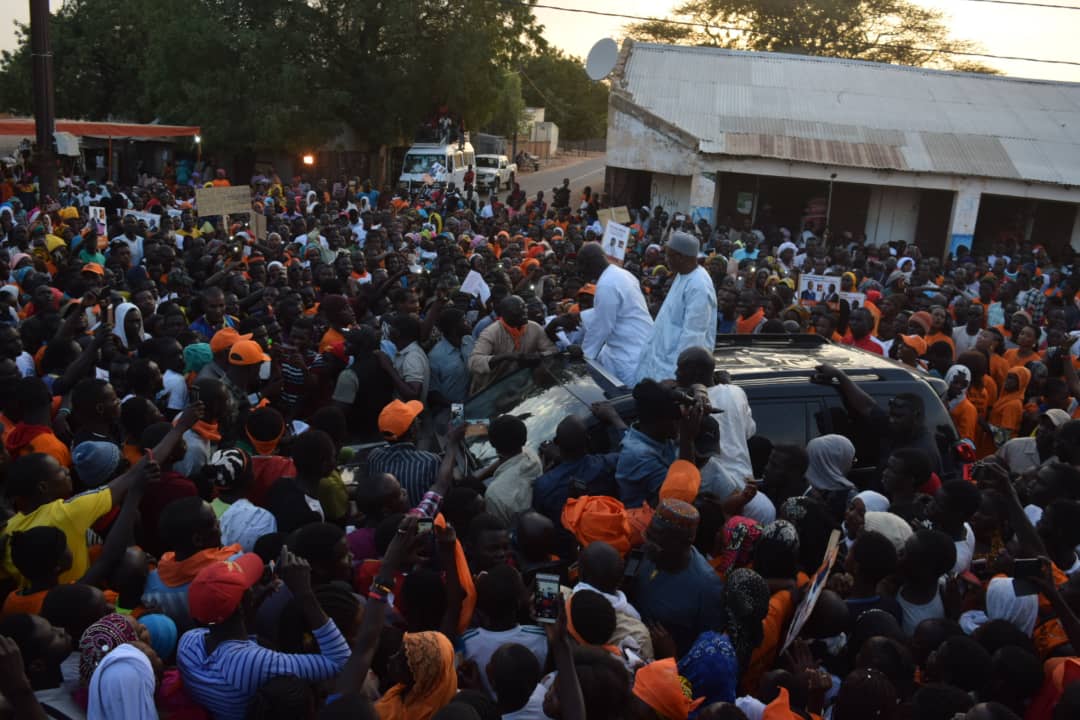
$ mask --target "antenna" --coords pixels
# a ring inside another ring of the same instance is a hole
[[[605,38],[596,42],[589,52],[586,63],[586,72],[589,78],[595,81],[603,80],[615,67],[618,57],[618,47],[615,41],[609,38]]]

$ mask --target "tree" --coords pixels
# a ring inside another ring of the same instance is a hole
[[[467,128],[480,127],[507,110],[501,105],[514,78],[506,72],[544,44],[529,5],[496,0],[104,0],[66,0],[51,22],[58,117],[197,124],[203,128],[207,151],[252,155],[261,149],[297,152],[322,146],[350,127],[357,138],[376,145],[409,142],[417,125],[443,106],[464,119]],[[28,114],[32,111],[28,30],[22,27],[17,50],[0,54],[0,111]]]
[[[568,140],[583,140],[606,136],[607,110],[609,89],[606,83],[593,81],[586,75],[584,66],[579,59],[568,56],[555,48],[531,55],[524,64],[522,89],[526,106],[545,107],[545,118],[559,126],[561,138]]]
[[[975,52],[980,48],[976,43],[951,37],[946,24],[946,15],[941,11],[904,0],[687,0],[673,10],[673,17],[691,25],[652,21],[633,24],[628,29],[631,36],[641,40],[770,52],[782,52],[991,73],[999,72],[990,67],[946,51]]]

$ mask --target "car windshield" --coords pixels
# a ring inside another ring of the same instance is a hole
[[[404,159],[403,168],[403,173],[414,174],[430,174],[436,172],[435,168],[436,164],[442,167],[444,158],[440,155],[429,154],[407,153]]]
[[[465,408],[465,421],[490,419],[509,412],[524,421],[528,435],[527,447],[536,452],[543,441],[552,439],[561,420],[570,415],[588,415],[592,403],[605,400],[604,390],[598,383],[590,366],[583,361],[574,361],[564,356],[554,356],[544,360],[537,368],[519,370],[499,380],[469,400]],[[471,432],[466,444],[471,455],[481,465],[494,460],[497,454],[482,431],[475,435]]]
[[[498,158],[478,156],[476,159],[476,166],[479,168],[498,168]]]

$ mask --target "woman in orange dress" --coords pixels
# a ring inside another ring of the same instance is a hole
[[[1010,366],[1004,356],[1005,348],[1004,337],[997,328],[989,328],[982,331],[976,341],[976,350],[986,354],[988,361],[988,372],[995,382],[997,388],[1001,388],[1004,384],[1006,375]]]
[[[987,356],[977,350],[961,353],[957,362],[967,368],[971,374],[965,397],[975,408],[978,427],[975,433],[976,457],[983,458],[997,451],[991,434],[983,427],[989,410],[997,399],[997,387],[992,377],[987,374]]]
[[[949,368],[945,376],[948,387],[946,399],[950,414],[961,441],[967,440],[974,445],[978,426],[978,413],[975,407],[967,397],[967,389],[970,385],[971,371],[964,365],[956,364]]]
[[[1001,447],[1006,442],[1016,436],[1020,429],[1023,417],[1023,408],[1025,393],[1031,378],[1031,373],[1027,368],[1020,366],[1009,369],[1004,387],[998,399],[994,404],[989,415],[989,427],[985,428],[992,433],[996,446]]]

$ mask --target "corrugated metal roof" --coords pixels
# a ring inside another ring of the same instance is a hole
[[[968,74],[839,59],[626,42],[613,87],[635,106],[697,139],[703,153],[767,157],[836,165],[1014,179],[1080,186],[1080,84]]]

